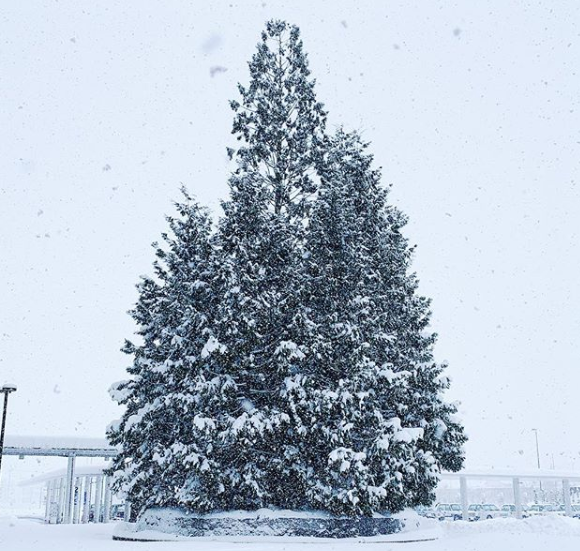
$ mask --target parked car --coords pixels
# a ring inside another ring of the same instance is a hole
[[[571,507],[571,516],[575,518],[580,518],[580,505],[578,504],[572,504]],[[560,503],[557,507],[557,513],[561,515],[565,515],[566,513],[565,505]]]
[[[516,509],[515,505],[511,504],[504,504],[501,508],[501,516],[504,517],[510,517],[515,516],[516,510]]]
[[[468,509],[468,520],[473,521],[496,518],[502,516],[502,512],[496,505],[492,504],[471,504]]]
[[[111,519],[120,520],[124,520],[125,506],[124,504],[113,504],[111,507]]]
[[[563,511],[560,511],[558,505],[550,503],[534,503],[528,507],[528,512],[529,516],[548,515],[552,515],[563,514]]]
[[[516,508],[514,504],[504,504],[501,508],[501,512],[500,516],[503,517],[515,517],[516,515]],[[522,506],[522,516],[523,518],[527,518],[529,516],[526,507]]]
[[[429,518],[434,518],[436,517],[434,509],[431,507],[421,506],[417,506],[416,508],[415,506],[415,511],[421,516]]]
[[[442,503],[444,504],[439,503],[435,508],[435,518],[438,518],[440,520],[462,520],[462,512],[461,505],[456,503],[448,504]]]

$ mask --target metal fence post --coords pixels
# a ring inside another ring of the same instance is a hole
[[[103,522],[107,524],[110,520],[111,514],[111,504],[112,500],[111,489],[111,481],[109,476],[105,476],[105,488],[104,507]]]
[[[68,524],[72,523],[73,510],[75,466],[75,456],[71,454],[68,458],[65,488],[64,518],[62,523]]]
[[[461,499],[462,517],[464,521],[469,519],[468,505],[467,484],[467,480],[465,476],[461,476],[459,480],[460,480],[460,495]]]
[[[521,499],[521,493],[520,482],[519,478],[515,477],[512,479],[514,498],[515,512],[516,518],[521,519],[523,515]]]
[[[94,523],[101,523],[102,499],[103,476],[96,476],[96,485],[95,500],[93,520]]]
[[[563,479],[562,482],[563,496],[565,511],[566,516],[572,516],[571,498],[570,493],[570,483],[569,479]]]

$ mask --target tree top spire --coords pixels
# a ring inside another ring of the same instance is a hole
[[[319,158],[319,144],[323,139],[327,114],[315,94],[315,80],[310,78],[307,59],[298,28],[283,21],[272,20],[267,23],[257,50],[249,63],[250,83],[246,86],[239,84],[238,88],[241,98],[230,102],[231,107],[235,113],[232,132],[242,145],[237,151],[229,150],[231,158],[235,155],[238,163],[238,171],[253,172],[268,190],[271,206],[276,213],[293,212],[317,189],[313,178]]]

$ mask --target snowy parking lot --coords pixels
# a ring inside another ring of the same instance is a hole
[[[166,542],[125,542],[112,540],[115,524],[97,525],[65,525],[51,526],[12,517],[0,518],[0,549],[10,551],[22,550],[63,551],[133,551],[167,551],[191,549],[209,551],[258,551],[307,549],[341,550],[368,549],[368,543],[350,540],[334,541],[317,541],[310,543],[296,543],[284,538],[277,541],[229,542],[205,540]],[[577,551],[580,547],[580,520],[545,516],[526,520],[498,519],[476,523],[459,522],[443,523],[440,537],[435,541],[416,543],[375,543],[372,548],[384,550],[402,549],[412,551]]]

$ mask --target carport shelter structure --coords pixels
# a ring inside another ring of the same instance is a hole
[[[35,478],[31,483],[45,482],[47,490],[45,521],[68,524],[75,522],[87,522],[93,505],[92,516],[95,522],[106,522],[110,519],[112,498],[109,477],[103,473],[104,466],[76,467],[76,458],[84,457],[110,459],[117,454],[117,450],[109,445],[106,439],[70,437],[6,436],[3,454],[22,457],[32,456],[55,457],[67,457],[67,469]],[[84,497],[85,507],[80,496]]]

